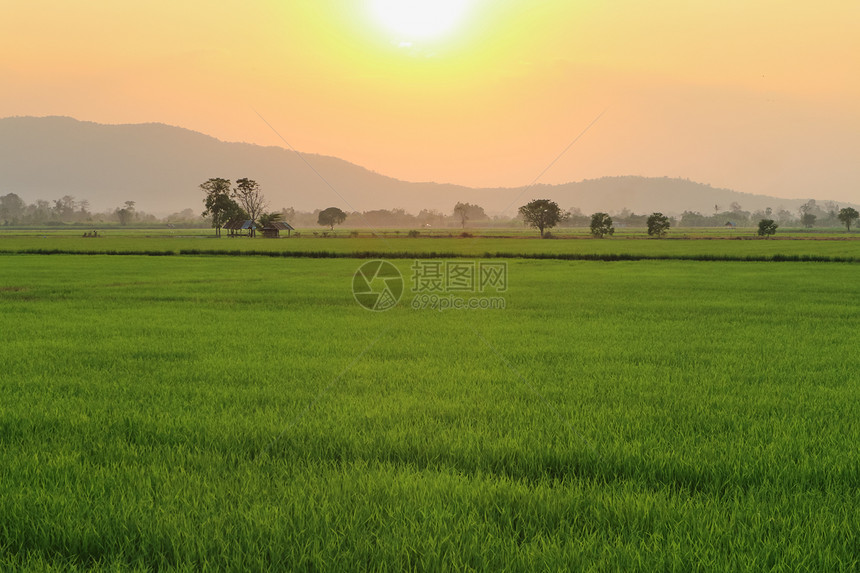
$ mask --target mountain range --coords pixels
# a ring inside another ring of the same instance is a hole
[[[556,200],[563,209],[578,207],[585,213],[597,211],[617,212],[625,208],[637,213],[662,212],[675,215],[687,210],[712,213],[716,204],[726,210],[734,201],[747,210],[784,208],[794,212],[806,200],[778,198],[739,192],[677,178],[611,177],[554,185],[539,184],[527,187],[479,188],[432,182],[408,182],[388,177],[335,157],[298,152],[279,147],[227,142],[183,128],[155,123],[123,125],[105,125],[63,117],[12,117],[0,119],[0,194],[15,193],[27,201],[56,199],[67,194],[90,202],[91,210],[113,209],[132,199],[140,210],[162,215],[188,208],[202,211],[202,192],[197,186],[213,176],[235,180],[244,176],[258,181],[273,210],[288,207],[306,211],[336,206],[346,211],[400,208],[415,213],[422,209],[435,209],[449,214],[457,201],[480,204],[488,214],[515,215],[519,206],[536,197]]]

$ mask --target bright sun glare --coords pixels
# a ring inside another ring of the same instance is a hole
[[[427,39],[442,36],[453,30],[464,16],[467,8],[468,0],[372,0],[371,4],[374,15],[379,22],[391,31],[399,35],[402,40],[416,40]]]

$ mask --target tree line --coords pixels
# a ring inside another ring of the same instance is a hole
[[[542,238],[547,237],[547,230],[555,227],[569,220],[574,216],[582,217],[581,213],[574,215],[570,212],[563,212],[556,202],[546,199],[536,199],[519,208],[519,215],[526,224],[538,230]],[[598,238],[602,238],[614,234],[615,229],[613,219],[608,213],[598,212],[591,215],[589,226],[592,235]],[[662,237],[666,235],[673,222],[670,218],[659,212],[655,212],[645,217],[644,223],[649,236]],[[780,225],[774,220],[766,217],[771,213],[767,210],[755,214],[764,216],[760,217],[757,223],[757,235],[764,237],[774,235]],[[852,207],[845,207],[835,213],[835,217],[850,233],[851,225],[860,218],[860,213]],[[800,209],[803,215],[803,209],[809,207],[810,203],[814,205],[814,201],[810,201]],[[733,228],[736,224],[728,222]],[[681,219],[683,225],[683,215]]]
[[[0,226],[20,226],[37,225],[41,226],[66,225],[78,225],[85,226],[115,224],[119,225],[173,223],[191,226],[205,226],[205,222],[191,208],[160,218],[137,209],[136,202],[130,200],[115,208],[102,211],[93,211],[88,200],[79,200],[73,196],[67,195],[52,201],[39,199],[29,204],[14,192],[0,196]]]
[[[330,207],[309,212],[296,211],[293,207],[266,212],[268,204],[257,181],[246,178],[238,179],[235,185],[227,178],[211,178],[198,186],[204,193],[204,210],[201,216],[209,220],[219,236],[222,227],[232,219],[243,219],[251,222],[249,234],[254,237],[256,227],[264,227],[272,221],[283,221],[295,226],[311,226],[315,224],[329,227],[332,231],[336,225],[342,224],[349,218],[352,225],[359,227],[408,227],[417,225],[422,227],[445,226],[452,221],[458,222],[464,229],[468,221],[491,221],[481,206],[457,202],[450,217],[436,210],[422,210],[416,217],[402,209],[364,211],[348,213],[337,207]]]
[[[707,215],[694,211],[684,211],[678,219],[679,226],[690,227],[718,227],[722,226],[743,227],[754,227],[758,221],[765,219],[774,220],[778,225],[786,227],[802,227],[806,228],[821,227],[828,228],[832,227],[845,226],[844,213],[837,203],[830,201],[819,203],[813,199],[800,206],[796,213],[780,208],[775,210],[769,207],[765,209],[751,212],[743,209],[739,203],[733,202],[726,209],[715,204],[713,214]]]
[[[348,220],[351,227],[385,228],[519,227],[525,222],[521,213],[491,216],[479,205],[458,201],[448,213],[433,209],[423,209],[415,215],[400,208],[359,211],[345,211],[335,207],[303,212],[290,207],[268,212],[268,204],[258,183],[248,178],[237,179],[235,185],[229,179],[211,178],[199,186],[204,192],[204,209],[202,213],[187,208],[163,218],[141,211],[131,199],[114,208],[102,211],[92,210],[88,201],[67,195],[52,201],[39,199],[29,204],[13,192],[0,197],[0,226],[55,225],[142,225],[171,224],[188,227],[222,227],[225,222],[234,217],[253,219],[260,227],[274,220],[285,221],[296,227],[326,226],[332,229]],[[855,208],[841,208],[835,203],[809,200],[798,209],[796,215],[784,209],[745,210],[737,203],[732,203],[725,209],[716,204],[711,215],[687,210],[677,217],[665,217],[670,227],[754,227],[762,220],[772,221],[778,227],[843,227],[850,230],[857,220]],[[617,227],[649,227],[648,220],[655,214],[636,214],[625,208],[613,213],[601,213],[613,223],[595,226],[604,237]],[[594,214],[585,214],[579,208],[570,207],[553,227],[593,227]]]
[[[561,209],[556,202],[546,199],[536,199],[520,207],[518,211],[519,215],[525,224],[538,230],[541,238],[551,237],[549,230],[569,220],[572,216],[571,212],[566,212]],[[589,226],[591,234],[598,239],[613,235],[615,231],[614,221],[608,213],[601,212],[591,214]],[[649,236],[664,237],[671,225],[669,218],[661,213],[655,212],[648,216],[645,221]]]

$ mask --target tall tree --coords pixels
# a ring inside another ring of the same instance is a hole
[[[25,213],[27,207],[26,202],[14,193],[8,193],[7,195],[0,197],[0,219],[2,219],[4,224],[17,224]]]
[[[530,226],[539,230],[542,239],[544,236],[544,231],[554,227],[558,224],[566,219],[567,213],[563,212],[556,202],[546,199],[541,199],[537,200],[533,200],[525,205],[520,207],[518,211],[524,222]]]
[[[57,220],[62,221],[67,221],[72,220],[76,208],[78,203],[73,196],[67,195],[59,199],[54,201],[54,205],[53,210]]]
[[[850,207],[846,207],[841,209],[838,214],[838,218],[846,227],[849,233],[852,222],[860,218],[860,213],[855,209]]]
[[[41,199],[37,199],[34,203],[27,206],[26,211],[28,222],[39,224],[49,221],[51,217],[51,207],[48,201]]]
[[[246,178],[237,179],[236,185],[233,190],[232,196],[244,210],[253,224],[256,224],[257,220],[267,207],[268,203],[262,193],[260,186],[256,181]],[[252,224],[251,233],[252,236],[256,233]]]
[[[318,218],[318,224],[324,226],[329,226],[332,231],[333,231],[334,226],[342,223],[346,220],[347,214],[337,207],[331,207],[320,211]]]
[[[118,219],[120,224],[124,226],[127,225],[134,220],[136,211],[135,212],[135,207],[136,203],[133,201],[125,201],[125,207],[116,209],[115,213]]]
[[[229,179],[217,178],[211,178],[199,186],[206,194],[204,201],[205,210],[202,214],[203,217],[211,217],[212,221],[212,225],[216,230],[216,236],[220,236],[221,232],[221,228],[227,221],[233,217],[239,216],[241,209],[236,202],[231,196],[231,182]]]
[[[458,202],[454,208],[454,216],[459,219],[463,228],[465,228],[466,221],[481,221],[489,219],[482,207],[476,204]]]
[[[453,210],[454,216],[460,219],[463,230],[465,226],[467,220],[469,219],[468,212],[469,211],[467,203],[458,202],[455,206]]]
[[[815,223],[817,216],[815,213],[818,209],[815,199],[810,199],[799,208],[800,217],[800,221],[803,226],[810,229]]]

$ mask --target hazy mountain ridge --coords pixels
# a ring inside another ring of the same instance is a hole
[[[83,122],[67,117],[15,117],[0,119],[0,194],[16,193],[27,201],[71,195],[89,200],[93,209],[109,209],[133,199],[144,212],[166,213],[188,208],[201,209],[202,193],[197,186],[210,177],[249,177],[260,182],[272,208],[291,207],[306,211],[335,205],[348,211],[399,208],[415,213],[424,208],[450,212],[457,201],[481,204],[489,214],[514,215],[518,206],[533,198],[551,198],[565,208],[578,207],[584,212],[629,210],[639,213],[659,211],[674,215],[688,209],[710,214],[716,205],[725,210],[734,201],[745,209],[784,208],[795,212],[805,200],[777,198],[722,189],[682,179],[628,176],[602,178],[558,185],[539,184],[529,188],[472,188],[451,184],[400,181],[334,157],[294,152],[283,148],[222,141],[191,130],[156,123],[111,125]]]

